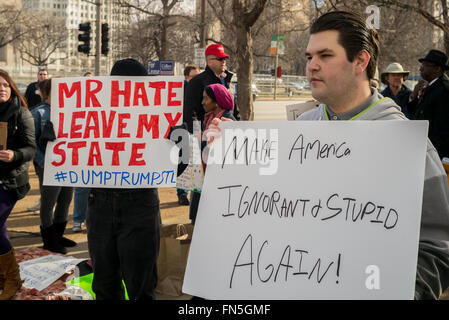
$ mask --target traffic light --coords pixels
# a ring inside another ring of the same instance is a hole
[[[90,22],[80,23],[78,29],[80,33],[79,32],[78,39],[81,43],[82,44],[78,45],[78,52],[84,53],[88,55],[90,51],[90,38],[91,26]]]
[[[106,56],[108,56],[107,55],[109,51],[108,45],[109,41],[109,33],[108,35],[109,28],[107,23],[103,23],[101,26],[101,53]]]

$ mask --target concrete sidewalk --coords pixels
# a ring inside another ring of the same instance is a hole
[[[39,199],[38,180],[34,172],[33,165],[30,168],[30,179],[31,189],[27,196],[22,200],[18,201],[7,221],[8,232],[12,244],[16,250],[21,249],[26,247],[43,246],[42,239],[40,233],[40,217],[27,210],[27,208],[36,204]],[[161,188],[159,191],[161,215],[163,224],[191,223],[188,217],[189,211],[189,206],[179,206],[175,188]],[[68,248],[67,254],[79,258],[89,258],[87,246],[87,236],[85,226],[82,232],[76,233],[72,232],[73,222],[72,218],[73,210],[73,199],[70,207],[67,227],[65,232],[65,236],[77,242],[77,246],[73,248]]]
[[[8,233],[12,244],[16,251],[28,247],[42,247],[43,245],[40,233],[40,216],[26,209],[36,204],[39,199],[38,179],[31,164],[30,171],[30,179],[31,189],[27,196],[22,200],[18,201],[7,221]],[[161,188],[159,191],[161,216],[163,224],[177,224],[179,223],[186,224],[190,223],[189,214],[189,206],[182,206],[178,205],[177,193],[175,188]],[[77,246],[72,248],[67,248],[68,251],[67,256],[72,256],[78,258],[84,258],[88,260],[89,256],[87,242],[87,233],[84,225],[82,232],[76,233],[72,231],[73,223],[72,217],[73,211],[73,199],[69,211],[68,223],[64,236],[77,242]],[[183,295],[178,297],[156,294],[157,300],[186,300],[191,299],[189,295]]]

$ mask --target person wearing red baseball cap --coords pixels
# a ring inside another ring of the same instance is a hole
[[[201,73],[193,78],[185,89],[185,95],[183,111],[183,121],[188,125],[188,129],[192,134],[193,128],[193,119],[203,122],[205,112],[201,103],[203,98],[203,92],[206,86],[213,84],[221,84],[228,89],[229,89],[233,74],[226,69],[226,59],[231,58],[225,52],[222,44],[215,43],[208,45],[205,51],[206,65],[205,70]],[[234,118],[239,119],[237,108],[234,106]]]

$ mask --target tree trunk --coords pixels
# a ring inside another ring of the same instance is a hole
[[[237,104],[239,109],[241,120],[254,120],[252,89],[253,62],[252,39],[250,27],[239,24],[236,26],[237,30],[237,36],[236,40],[237,48],[236,52],[238,65],[237,73],[238,81],[238,99]]]
[[[160,60],[166,60],[167,58],[167,22],[165,17],[162,22],[161,34],[160,43]]]
[[[445,32],[447,33],[444,33],[444,47],[446,55],[448,55],[449,57],[449,32]]]

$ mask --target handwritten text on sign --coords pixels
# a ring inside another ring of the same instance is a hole
[[[412,299],[414,291],[425,162],[427,123],[416,121],[369,121],[337,122],[296,121],[282,122],[222,123],[223,133],[210,150],[207,169],[184,282],[183,291],[193,295],[214,299]]]
[[[136,188],[149,187],[172,187],[176,185],[176,164],[170,161],[170,153],[173,143],[166,139],[172,126],[182,123],[183,81],[182,77],[112,77],[68,78],[52,78],[51,116],[57,140],[47,145],[46,154],[44,185],[66,185],[92,187]]]

